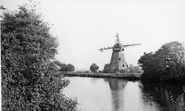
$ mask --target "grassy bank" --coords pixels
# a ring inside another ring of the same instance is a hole
[[[79,73],[75,72],[71,73],[65,73],[67,72],[63,73],[63,75],[68,77],[71,76],[87,77],[102,78],[119,78],[131,80],[135,80],[140,79],[141,73]]]

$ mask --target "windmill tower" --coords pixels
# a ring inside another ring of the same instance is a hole
[[[103,48],[99,49],[102,53],[104,51],[102,50],[112,49],[112,54],[110,62],[110,64],[109,68],[111,72],[117,72],[121,70],[127,69],[127,65],[124,52],[124,48],[130,46],[141,45],[139,44],[128,44],[124,45],[120,43],[119,36],[117,32],[116,36],[116,40],[114,46],[112,47]]]

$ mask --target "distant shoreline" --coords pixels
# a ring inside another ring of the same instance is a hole
[[[102,78],[117,78],[122,79],[135,80],[139,80],[142,73],[84,73],[70,72],[61,72],[64,76],[69,77],[74,76],[83,77],[87,77]]]

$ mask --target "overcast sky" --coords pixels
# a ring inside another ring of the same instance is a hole
[[[108,50],[103,52],[98,51],[98,49],[105,47],[113,46],[115,42],[115,37],[116,33],[119,33],[121,43],[125,44],[136,43],[141,43],[141,46],[136,46],[125,48],[125,54],[128,65],[129,64],[137,65],[138,59],[142,56],[144,52],[148,52],[155,51],[160,48],[163,44],[168,42],[173,41],[185,42],[185,0],[36,0],[41,2],[39,6],[42,8],[41,11],[44,15],[46,21],[54,25],[51,29],[51,33],[55,36],[56,35],[60,44],[58,50],[59,54],[55,57],[59,60],[67,64],[70,63],[74,65],[76,69],[80,70],[81,69],[88,70],[91,64],[95,63],[102,69],[105,64],[110,62],[112,50]],[[1,4],[6,8],[11,10],[19,8],[17,6],[28,1],[25,0],[1,0]]]

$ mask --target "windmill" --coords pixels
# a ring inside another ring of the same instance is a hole
[[[124,48],[127,47],[132,46],[139,45],[141,44],[128,44],[124,45],[121,43],[120,42],[118,32],[115,37],[116,37],[116,39],[115,43],[113,47],[108,47],[99,49],[99,51],[104,52],[102,51],[110,49],[114,50],[112,52],[112,56],[110,61],[110,65],[109,68],[111,72],[117,72],[121,70],[127,69],[128,67],[125,59]]]

